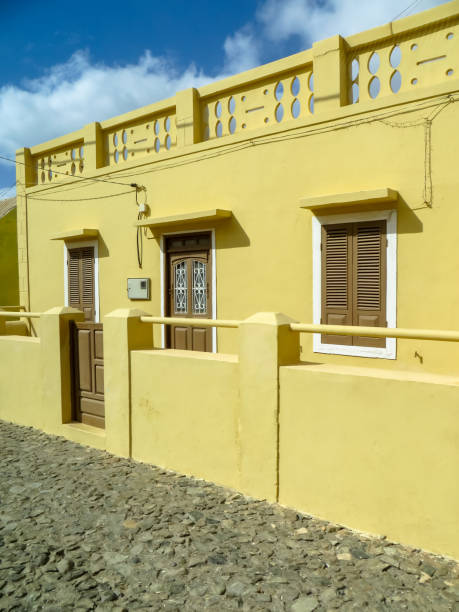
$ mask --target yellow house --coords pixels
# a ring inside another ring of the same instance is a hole
[[[173,97],[17,152],[20,304],[33,315],[30,339],[1,338],[0,348],[28,365],[43,388],[40,401],[22,388],[21,408],[4,410],[3,417],[217,482],[359,528],[459,557],[457,468],[459,463],[459,288],[458,209],[459,107],[459,1],[346,38],[337,36],[315,43],[311,49],[204,87],[179,92]],[[11,397],[13,384],[5,374],[0,386]],[[42,401],[42,414],[32,410],[32,402]],[[77,319],[70,333],[62,323]],[[55,305],[78,308],[83,315]]]

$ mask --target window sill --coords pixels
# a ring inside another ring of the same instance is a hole
[[[351,346],[328,344],[322,343],[320,339],[320,334],[313,334],[313,352],[316,353],[340,355],[347,356],[386,359],[396,359],[396,339],[392,338],[387,339],[385,348],[369,347]]]

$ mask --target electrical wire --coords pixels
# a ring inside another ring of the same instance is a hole
[[[456,102],[459,98],[449,94],[442,102],[423,101],[403,110],[397,109],[361,118],[336,123],[322,127],[308,127],[300,130],[296,128],[293,133],[268,136],[263,136],[243,142],[231,147],[225,146],[224,150],[217,151],[203,155],[196,155],[193,151],[185,153],[187,158],[167,164],[162,163],[157,169],[149,167],[144,171],[122,174],[120,178],[130,178],[152,173],[206,160],[240,151],[250,147],[306,137],[377,122],[391,124],[387,120],[392,117],[411,113],[429,108],[440,109],[452,102]],[[123,192],[117,194],[88,198],[60,199],[52,199],[28,194],[28,197],[37,200],[62,202],[85,201],[115,197],[133,192]],[[421,119],[414,122],[409,122],[391,125],[391,127],[409,127],[418,125],[425,120]],[[68,186],[56,185],[55,187],[60,188],[64,187],[63,191],[69,191],[78,187]],[[129,186],[139,188],[135,183],[131,183]],[[126,187],[127,183],[116,183]],[[152,162],[145,161],[145,165]],[[88,178],[82,180],[92,180]]]
[[[143,240],[142,229],[139,225],[137,228],[136,244],[137,246],[137,254],[138,264],[140,269],[142,268],[143,256]],[[139,213],[137,217],[137,218],[140,222],[141,219],[141,213]]]
[[[340,123],[322,128],[315,128],[291,134],[267,137],[262,137],[256,140],[251,140],[234,147],[205,156],[201,156],[197,159],[185,160],[174,164],[162,165],[155,169],[149,168],[147,172],[150,173],[215,157],[242,150],[253,146],[257,146],[274,142],[296,139],[314,135],[378,122],[392,128],[406,128],[424,125],[424,182],[423,197],[424,203],[427,207],[432,208],[432,195],[433,191],[431,155],[431,129],[433,121],[449,104],[457,102],[459,98],[450,94],[440,102],[419,103],[412,107],[402,111],[398,110]],[[434,108],[428,116],[409,122],[391,122],[387,119],[391,117],[424,110]]]
[[[200,156],[195,156],[191,159],[187,159],[168,164],[162,164],[157,168],[149,168],[142,172],[123,174],[122,178],[136,177],[142,175],[173,168],[225,155],[251,147],[275,142],[295,139],[329,132],[375,122],[385,123],[389,125],[388,118],[429,108],[440,109],[448,104],[458,100],[455,96],[449,95],[445,101],[432,103],[423,102],[403,111],[397,110],[343,122],[323,127],[314,127],[299,131],[296,128],[295,133],[270,136],[244,142],[230,148],[226,147],[224,151],[219,151]],[[115,194],[88,198],[58,199],[45,198],[41,196],[29,195],[27,197],[37,200],[61,202],[73,202],[94,200],[120,196],[130,192],[122,192]],[[409,127],[421,124],[425,119],[421,119],[414,122],[410,122],[391,125],[391,127]],[[129,185],[134,187],[135,183]],[[66,191],[73,189],[67,188]]]
[[[402,15],[411,9],[418,5],[421,0],[416,0],[413,2],[397,15],[390,21],[394,21],[401,17]]]
[[[50,198],[46,198],[29,194],[27,194],[27,198],[39,201],[56,202],[60,203],[65,202],[75,202],[90,201],[110,198],[128,194],[132,195],[132,191],[125,191],[119,193],[106,195],[102,196],[97,196],[86,198],[61,199]]]
[[[65,176],[69,178],[81,181],[88,181],[108,183],[124,186],[136,187],[134,185],[130,185],[123,183],[106,179],[98,179],[91,177],[81,177],[67,174],[63,172],[52,170],[52,173]],[[16,164],[18,164],[35,169],[36,169],[35,164],[30,164],[16,160],[11,159],[3,154],[0,154],[0,159]]]
[[[402,111],[397,110],[339,123],[320,128],[313,128],[290,134],[282,134],[278,136],[262,137],[256,140],[250,140],[238,146],[208,155],[183,160],[178,163],[163,165],[153,170],[149,168],[146,172],[151,172],[186,164],[230,153],[250,147],[281,141],[307,137],[318,134],[377,122],[392,128],[406,128],[424,126],[424,180],[423,199],[426,206],[432,208],[433,186],[432,178],[431,145],[431,133],[433,120],[450,104],[455,102],[459,99],[453,95],[448,95],[443,101],[433,104],[420,103]],[[40,201],[69,202],[89,201],[114,197],[132,193],[131,191],[114,194],[85,198],[63,199],[45,198],[28,194],[28,198]],[[409,122],[391,122],[388,118],[427,109],[434,108],[428,116]],[[136,235],[136,244],[138,265],[142,270],[143,260],[143,240],[142,227],[138,225]],[[139,206],[138,193],[141,188],[136,183],[132,183],[128,186],[135,188],[136,205]],[[143,173],[135,173],[128,175],[122,175],[122,177],[137,176]],[[143,213],[139,211],[137,217],[139,222],[142,218]]]
[[[381,123],[393,128],[402,129],[422,126],[424,131],[424,182],[423,195],[424,205],[432,209],[433,204],[433,191],[432,168],[432,125],[435,118],[451,103],[456,100],[451,96],[448,101],[434,109],[427,117],[423,117],[416,121],[404,124],[387,121],[381,121]]]
[[[222,150],[199,156],[190,152],[185,155],[193,155],[192,159],[186,159],[168,164],[163,164],[156,168],[149,168],[143,171],[127,174],[123,174],[122,177],[135,177],[153,173],[181,166],[199,162],[240,151],[251,147],[301,138],[316,135],[378,122],[383,122],[388,118],[431,108],[437,109],[449,104],[451,102],[456,102],[459,98],[449,94],[446,99],[440,102],[420,103],[408,109],[391,111],[368,117],[360,118],[332,124],[325,127],[308,127],[304,129],[295,128],[294,133],[269,136],[261,136],[256,139],[250,139],[244,142],[231,147],[227,146]]]
[[[137,254],[138,264],[140,269],[142,268],[143,256],[143,241],[142,228],[139,226],[137,226],[136,244],[137,248]],[[136,204],[139,208],[138,195],[138,189],[136,189]],[[138,221],[140,221],[142,217],[142,213],[139,211],[137,217]]]
[[[16,180],[11,186],[6,188],[5,190],[0,193],[0,199],[3,199],[9,191],[11,191],[16,185]]]

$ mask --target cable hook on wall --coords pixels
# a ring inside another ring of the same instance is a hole
[[[139,203],[139,192],[144,190],[145,194],[145,199],[146,200],[146,188],[135,183],[132,183],[131,186],[135,188],[136,206],[137,204],[138,212],[137,218],[139,222],[145,214],[147,205],[145,200],[143,203]],[[143,258],[143,240],[142,227],[138,225],[137,230],[136,243],[138,264],[140,269],[142,268]]]

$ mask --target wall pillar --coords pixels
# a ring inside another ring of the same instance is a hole
[[[281,313],[258,313],[240,323],[240,353],[239,357],[240,379],[240,420],[239,427],[241,451],[241,488],[244,493],[271,501],[278,501],[278,434],[279,412],[279,366],[299,362],[299,333],[291,331],[289,326],[294,320]]]
[[[37,184],[37,174],[35,166],[32,159],[30,149],[23,148],[16,151],[16,193],[17,215],[17,234],[18,256],[19,290],[19,304],[24,307],[26,311],[30,311],[29,281],[28,260],[28,229],[26,188]]]
[[[332,112],[338,108],[348,104],[348,78],[346,60],[346,42],[341,36],[337,35],[330,38],[314,43],[312,48],[313,52],[314,88],[314,115],[328,111]]]
[[[191,88],[186,90],[181,91],[176,94],[176,114],[177,136],[177,148],[188,146],[201,141],[201,128],[200,113],[199,94],[196,89]]]
[[[86,170],[91,173],[105,165],[105,145],[104,145],[102,128],[98,122],[94,122],[85,126],[84,131],[84,158]]]
[[[153,349],[153,337],[152,324],[140,322],[140,316],[148,316],[148,313],[135,309],[117,309],[104,317],[104,365],[106,450],[119,456],[131,457],[131,367],[130,350]]]
[[[72,419],[71,377],[70,346],[70,321],[84,321],[84,313],[72,307],[55,307],[41,314],[40,322],[41,365],[42,369],[42,406],[43,413],[40,419],[40,427],[44,430],[55,434],[63,423],[69,423]]]

